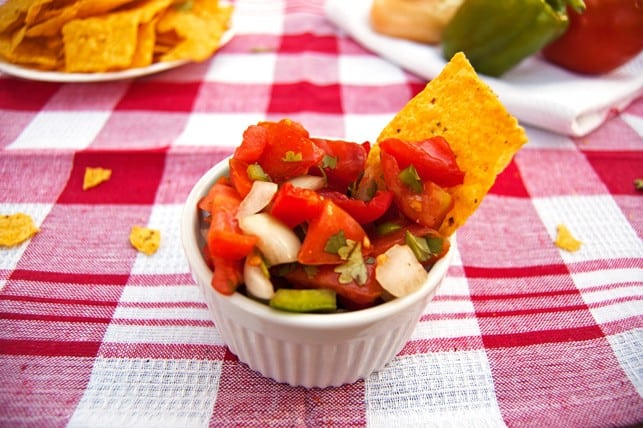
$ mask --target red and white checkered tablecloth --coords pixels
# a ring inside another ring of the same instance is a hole
[[[13,427],[388,426],[546,426],[579,427],[625,426],[643,423],[643,195],[632,183],[643,176],[643,99],[638,99],[586,137],[574,139],[528,127],[529,141],[499,179],[479,210],[457,234],[456,256],[443,285],[423,315],[409,342],[386,368],[364,380],[344,387],[308,390],[275,383],[248,369],[226,348],[189,273],[179,239],[179,217],[185,197],[200,175],[233,150],[246,126],[261,120],[289,117],[304,124],[313,134],[361,141],[374,139],[391,117],[425,82],[363,49],[325,19],[322,2],[239,0],[235,4],[235,38],[210,60],[139,79],[96,83],[50,83],[22,80],[0,74],[0,214],[24,212],[32,216],[41,230],[32,240],[14,248],[0,248],[0,426]],[[134,223],[162,230],[162,247],[151,257],[135,252],[127,238]],[[85,166],[112,168],[112,178],[94,191],[81,191]],[[565,224],[583,244],[579,252],[565,252],[552,243],[558,224]]]

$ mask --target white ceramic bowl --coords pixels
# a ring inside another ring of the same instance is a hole
[[[427,303],[433,296],[446,274],[452,254],[452,249],[430,270],[427,282],[416,292],[371,308],[350,312],[327,314],[302,314],[277,311],[238,292],[228,297],[219,293],[210,286],[212,272],[203,259],[201,252],[203,242],[199,230],[199,218],[196,205],[218,178],[228,174],[228,158],[216,165],[200,178],[188,196],[181,218],[181,238],[192,275],[203,293],[216,327],[230,350],[243,362],[266,377],[295,386],[314,387],[338,386],[364,379],[390,362],[407,342]]]

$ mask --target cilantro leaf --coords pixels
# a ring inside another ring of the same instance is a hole
[[[339,281],[342,284],[347,284],[354,281],[359,285],[364,285],[368,279],[368,272],[362,254],[361,247],[361,243],[351,240],[347,240],[347,245],[341,248],[338,253],[343,260],[347,261],[334,269],[335,272],[340,274]]]
[[[321,163],[322,168],[335,169],[337,166],[337,157],[335,157],[325,154],[322,159],[322,165]]]
[[[430,236],[424,237],[416,236],[407,230],[405,234],[405,244],[409,246],[413,252],[417,260],[421,262],[424,262],[437,255],[442,251],[443,242],[443,238]]]
[[[341,248],[347,246],[347,241],[343,230],[342,230],[333,235],[328,239],[324,248],[325,252],[333,254],[338,254]]]
[[[282,159],[282,161],[287,162],[297,162],[302,161],[303,157],[303,156],[301,152],[287,151]]]

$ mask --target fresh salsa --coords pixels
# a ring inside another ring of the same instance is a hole
[[[207,227],[204,257],[213,271],[212,285],[218,292],[228,295],[238,291],[285,311],[309,312],[363,309],[412,292],[425,282],[428,269],[448,251],[449,240],[437,231],[454,203],[446,189],[463,183],[464,176],[447,141],[441,135],[412,143],[391,137],[379,142],[381,175],[365,176],[371,144],[311,137],[300,123],[287,119],[276,122],[261,122],[246,129],[241,142],[229,160],[229,175],[218,180],[198,203]]]

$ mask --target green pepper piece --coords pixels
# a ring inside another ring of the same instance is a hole
[[[561,36],[568,29],[569,21],[566,9],[567,5],[578,11],[584,11],[584,4],[582,0],[465,0],[444,30],[442,43],[443,47],[443,56],[448,60],[459,51],[463,52],[477,72],[491,76],[500,76],[529,56],[537,52],[552,41]]]
[[[381,236],[386,235],[402,228],[402,226],[401,225],[391,221],[388,221],[377,225],[375,229],[376,235]]]
[[[247,170],[248,177],[253,181],[271,181],[269,176],[265,173],[263,169],[258,163],[248,165]]]
[[[278,289],[270,300],[269,305],[276,309],[291,312],[331,312],[337,310],[336,298],[336,294],[333,290],[327,289]]]
[[[411,190],[416,193],[422,193],[423,189],[423,185],[420,177],[416,169],[413,165],[409,165],[408,167],[404,169],[399,173],[398,177],[403,184]]]

